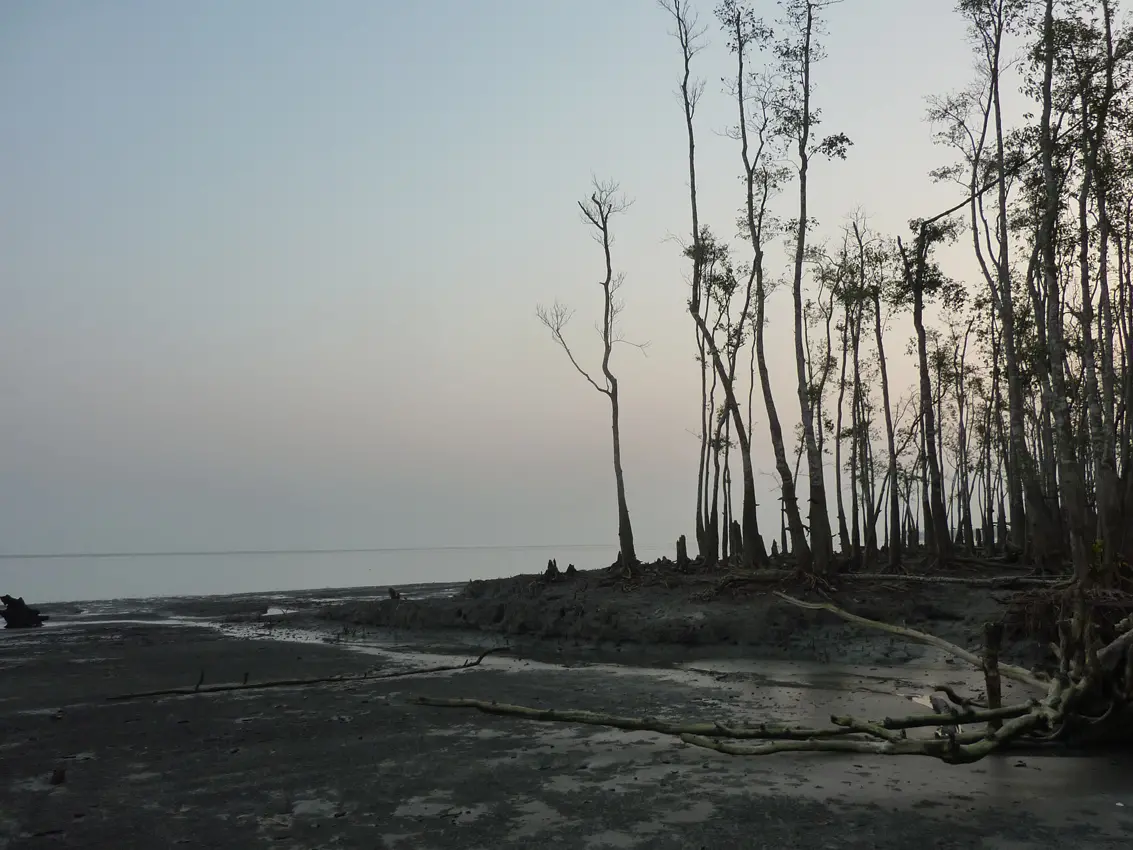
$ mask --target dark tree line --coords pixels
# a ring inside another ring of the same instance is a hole
[[[915,549],[938,564],[997,555],[1026,559],[1051,572],[1070,567],[1081,582],[1110,586],[1133,560],[1133,213],[1133,28],[1114,0],[958,0],[977,70],[969,85],[930,97],[929,124],[945,152],[943,165],[925,178],[955,186],[956,202],[949,210],[909,210],[909,232],[890,235],[874,232],[863,212],[855,210],[837,235],[823,235],[809,211],[813,162],[852,157],[851,139],[823,127],[815,72],[822,66],[824,20],[838,0],[784,0],[778,20],[765,23],[744,0],[724,0],[715,10],[715,23],[734,64],[725,92],[733,101],[735,161],[744,191],[737,200],[738,228],[727,234],[708,225],[698,198],[698,108],[707,90],[694,71],[712,26],[700,23],[689,0],[658,0],[671,21],[679,58],[678,96],[687,144],[688,228],[683,250],[689,286],[686,308],[701,372],[700,439],[694,518],[698,556],[708,565],[733,560],[749,568],[767,563],[777,549],[804,571],[822,576],[845,567],[899,570]],[[609,217],[625,207],[601,187],[582,208],[605,250],[602,384],[582,374],[611,400],[621,555],[627,567],[636,562],[620,460],[617,383],[609,369],[617,310],[616,279],[610,259]],[[768,298],[779,279],[790,289],[795,403],[784,407],[776,401],[767,362],[765,328],[789,314],[772,314]],[[782,513],[771,554],[759,529],[752,444],[755,416],[768,427]],[[942,244],[970,245],[976,275],[956,278],[937,256]],[[914,358],[919,379],[909,388],[891,384],[891,357],[904,350]],[[1008,114],[1003,92],[1020,87],[1031,104],[1026,114]],[[541,315],[559,343],[568,313],[558,307]],[[777,239],[789,245],[787,266],[771,267],[766,249]],[[732,469],[738,459],[741,474],[739,510],[732,503]]]

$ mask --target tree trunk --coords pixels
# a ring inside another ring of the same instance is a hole
[[[902,561],[902,551],[899,495],[897,484],[897,456],[893,421],[890,400],[887,363],[883,340],[881,317],[880,291],[875,286],[873,294],[876,344],[878,349],[886,432],[888,459],[888,472],[890,484],[890,504],[888,528],[889,564],[890,569],[895,570],[899,569]]]
[[[971,509],[972,492],[969,478],[967,416],[967,351],[969,338],[974,320],[973,318],[969,323],[964,335],[963,343],[958,362],[953,361],[956,373],[957,437],[957,462],[959,501],[959,521],[964,537],[964,544],[970,551],[974,544],[974,526]]]
[[[815,436],[813,412],[807,378],[803,336],[802,282],[808,227],[808,196],[809,138],[811,121],[810,104],[811,51],[813,27],[813,6],[808,3],[806,9],[806,20],[803,35],[803,50],[800,59],[802,81],[801,88],[801,118],[798,141],[799,169],[799,215],[796,229],[793,286],[794,321],[797,386],[809,479],[810,539],[813,571],[820,576],[832,572],[832,545],[823,472],[822,460]]]
[[[787,459],[783,433],[771,387],[765,352],[764,339],[766,292],[761,273],[757,279],[756,302],[755,341],[759,379],[766,410],[776,469],[780,480],[783,505],[791,538],[791,549],[800,570],[809,570],[811,554],[799,507],[794,477]]]
[[[699,453],[695,521],[695,535],[697,543],[697,550],[700,557],[706,557],[708,548],[707,523],[705,497],[708,457],[709,424],[707,411],[709,407],[707,367],[705,347],[698,330],[698,346],[701,374],[700,449]]]
[[[703,318],[697,313],[693,313],[710,357],[725,394],[726,412],[732,416],[737,435],[742,462],[744,498],[742,508],[742,522],[744,547],[742,555],[742,565],[748,569],[768,562],[767,552],[759,532],[754,474],[751,458],[751,445],[744,427],[738,401],[734,392],[734,383],[725,366],[717,346]]]
[[[1088,202],[1092,190],[1096,197],[1099,224],[1098,245],[1102,320],[1108,318],[1108,283],[1107,279],[1109,240],[1107,210],[1108,173],[1099,167],[1099,158],[1104,143],[1110,106],[1115,94],[1112,12],[1108,0],[1102,1],[1106,48],[1105,80],[1103,93],[1094,110],[1094,132],[1088,132],[1090,121],[1090,88],[1084,81],[1080,93],[1083,127],[1083,177],[1079,195],[1079,247],[1083,348],[1082,354],[1089,425],[1091,457],[1095,475],[1095,490],[1102,550],[1102,569],[1109,576],[1117,563],[1116,543],[1122,521],[1112,410],[1112,323],[1099,322],[1101,358],[1095,343],[1093,321],[1094,315],[1089,276],[1090,267]],[[1103,386],[1099,386],[1098,367],[1100,361]]]
[[[852,454],[852,473],[851,480],[855,493],[852,505],[852,541],[855,563],[860,568],[864,562],[862,550],[862,537],[867,548],[871,545],[868,523],[873,513],[866,482],[866,471],[868,461],[864,390],[862,383],[860,359],[860,345],[862,310],[861,300],[857,300],[846,320],[851,323],[851,342],[854,388],[852,399],[852,428],[854,450]],[[859,486],[861,498],[860,504],[857,495]],[[860,520],[864,516],[866,528]]]
[[[848,337],[849,309],[844,300],[843,304],[844,312],[842,334],[841,369],[839,381],[839,390],[837,402],[835,438],[835,475],[837,515],[840,550],[843,555],[849,555],[851,551],[851,542],[845,514],[842,479],[843,412],[846,383],[846,373],[848,361]]]
[[[916,265],[911,270],[906,256],[906,276],[910,283],[914,299],[913,316],[916,333],[920,380],[921,419],[927,464],[929,496],[925,521],[926,529],[931,526],[934,552],[942,564],[950,563],[952,556],[952,547],[944,505],[941,472],[936,453],[935,443],[936,431],[927,349],[927,340],[923,317],[923,281],[928,248],[927,241],[928,237],[923,226],[916,245]]]
[[[1055,144],[1052,126],[1053,97],[1052,85],[1055,56],[1055,31],[1052,0],[1046,0],[1043,27],[1043,46],[1042,116],[1039,129],[1044,197],[1043,219],[1040,240],[1044,289],[1047,297],[1047,333],[1052,403],[1061,490],[1069,528],[1071,555],[1076,577],[1083,583],[1089,582],[1089,552],[1087,544],[1088,525],[1085,486],[1082,468],[1074,453],[1074,436],[1071,422],[1066,380],[1065,341],[1062,327],[1055,232],[1060,202],[1059,182],[1054,167]]]
[[[631,521],[626,496],[622,463],[619,421],[620,413],[617,381],[611,377],[610,394],[613,446],[613,461],[617,493],[618,513],[618,529],[619,545],[622,562],[628,569],[638,563],[635,547]]]

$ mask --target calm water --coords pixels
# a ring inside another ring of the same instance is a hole
[[[183,595],[203,595],[317,588],[387,585],[429,582],[451,582],[491,578],[543,571],[549,558],[555,558],[563,570],[570,562],[582,570],[607,566],[616,559],[617,546],[561,546],[557,547],[436,549],[306,554],[164,555],[137,557],[73,557],[44,559],[0,558],[0,592],[41,602]],[[672,554],[671,548],[639,548],[638,556],[645,560]]]

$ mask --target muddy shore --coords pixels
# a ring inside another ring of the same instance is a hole
[[[924,657],[928,649],[905,639],[851,625],[828,612],[799,609],[772,594],[779,587],[801,598],[825,600],[864,617],[926,631],[978,652],[982,647],[985,623],[1005,617],[1013,592],[958,584],[891,581],[842,581],[834,591],[819,595],[787,582],[743,581],[727,573],[684,574],[669,563],[650,565],[638,580],[627,584],[616,569],[583,571],[550,579],[540,574],[469,583],[452,594],[418,597],[407,591],[401,597],[353,600],[297,614],[297,619],[312,615],[345,625],[460,635],[464,637],[496,635],[531,652],[563,647],[647,658],[682,657],[688,650],[711,648],[719,654],[850,664],[908,662]],[[1043,662],[1047,650],[1017,630],[1010,630],[1005,658],[1031,666]]]
[[[1125,756],[1013,755],[958,768],[920,759],[802,754],[743,760],[697,749],[661,735],[528,722],[412,705],[416,695],[457,696],[681,719],[823,722],[833,710],[876,716],[909,712],[907,696],[940,681],[975,689],[975,678],[929,650],[903,662],[890,658],[857,665],[842,662],[759,659],[744,646],[674,644],[650,659],[623,647],[573,646],[573,639],[538,640],[540,661],[525,653],[518,638],[476,629],[415,632],[365,626],[336,637],[337,624],[320,632],[295,622],[266,629],[260,621],[171,626],[168,621],[116,622],[72,621],[29,632],[0,634],[0,848],[330,847],[437,848],[526,848],[548,843],[565,848],[910,848],[1125,847],[1133,834],[1133,775]],[[113,702],[107,696],[141,690],[219,683],[402,670],[467,658],[466,647],[506,641],[514,650],[466,671],[380,680]],[[324,604],[299,597],[273,601],[274,617],[308,618]],[[238,622],[265,600],[195,602]],[[876,642],[856,651],[859,659],[879,650]],[[65,771],[62,784],[50,783],[56,769]],[[943,619],[962,632],[967,620]]]

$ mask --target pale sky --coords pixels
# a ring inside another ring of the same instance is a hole
[[[624,455],[631,514],[641,544],[668,544],[693,526],[698,384],[692,325],[684,311],[687,268],[670,236],[688,234],[684,133],[674,89],[681,65],[668,16],[651,0],[333,0],[8,2],[0,8],[0,546],[3,552],[146,549],[611,543],[617,540],[607,404],[571,370],[535,316],[535,305],[561,298],[579,311],[569,331],[581,359],[594,366],[601,258],[574,207],[594,174],[617,179],[636,204],[616,222],[615,264],[625,275],[626,335],[651,342],[648,357],[620,348],[613,363],[622,383]],[[846,162],[814,165],[811,207],[828,237],[859,204],[885,233],[958,201],[956,188],[932,185],[928,170],[951,160],[923,121],[926,95],[956,89],[972,76],[963,23],[948,1],[848,0],[828,12],[827,59],[814,72],[825,132],[846,131],[855,143]],[[699,123],[702,219],[730,237],[740,197],[738,149],[724,135],[734,110],[720,83],[731,63],[706,1],[699,6],[711,40],[695,69],[708,83]],[[788,292],[779,292],[769,304],[773,378],[785,426],[797,422]],[[756,429],[764,534],[777,532],[773,470],[761,404]],[[893,354],[901,353],[913,325],[902,315],[890,338]],[[895,366],[901,393],[911,374]],[[777,255],[770,273],[787,271]]]

